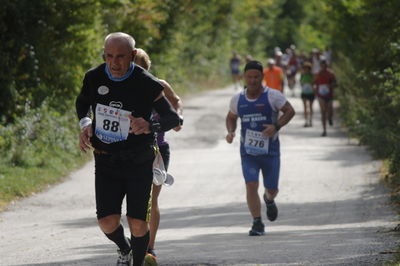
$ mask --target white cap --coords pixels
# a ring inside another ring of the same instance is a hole
[[[275,64],[275,60],[271,58],[267,60],[267,64],[271,64],[274,65]]]

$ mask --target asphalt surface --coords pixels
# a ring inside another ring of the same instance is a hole
[[[251,226],[251,218],[246,205],[244,183],[241,172],[238,136],[230,146],[225,141],[225,117],[230,99],[234,92],[232,86],[224,89],[202,93],[184,100],[185,125],[181,132],[171,132],[167,135],[171,145],[170,173],[175,177],[175,184],[170,187],[164,187],[160,196],[161,222],[156,244],[159,265],[381,265],[392,258],[398,242],[398,235],[392,230],[397,224],[396,213],[389,204],[387,191],[378,178],[381,162],[373,160],[366,148],[349,139],[339,125],[338,119],[334,119],[334,126],[328,128],[328,137],[322,137],[318,104],[314,103],[315,114],[314,127],[304,128],[302,106],[298,90],[295,97],[287,97],[298,113],[291,123],[281,130],[281,165],[280,192],[276,200],[279,210],[279,216],[276,222],[268,222],[265,216],[265,206],[263,206],[263,217],[266,224],[266,235],[258,237],[249,237],[248,232]],[[116,248],[98,229],[95,217],[94,188],[94,167],[91,161],[86,166],[70,175],[66,181],[51,188],[44,192],[11,204],[8,210],[0,213],[0,265],[116,265]]]

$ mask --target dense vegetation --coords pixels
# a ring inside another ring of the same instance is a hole
[[[343,1],[329,0],[327,4],[327,20],[330,24],[331,45],[336,53],[336,71],[341,84],[339,94],[339,98],[341,106],[341,115],[350,132],[359,138],[362,144],[367,144],[379,158],[387,158],[389,165],[389,176],[397,183],[400,178],[400,35],[400,1],[392,0],[385,1],[373,0]]]
[[[390,166],[390,175],[399,179],[400,166],[400,60],[400,1],[394,0],[266,0],[262,1],[250,0],[85,0],[14,0],[1,0],[0,19],[0,85],[0,206],[16,196],[24,196],[53,181],[86,160],[77,149],[77,123],[74,113],[73,101],[79,90],[84,71],[101,62],[102,44],[105,34],[114,31],[123,31],[134,35],[138,46],[148,51],[153,61],[152,71],[161,78],[167,79],[180,94],[188,94],[202,88],[215,87],[229,82],[228,60],[234,51],[265,61],[266,57],[271,56],[274,46],[285,48],[294,43],[298,48],[308,51],[315,47],[322,49],[329,46],[334,52],[334,66],[339,82],[338,95],[340,102],[341,115],[350,133],[356,136],[379,156],[387,160]]]

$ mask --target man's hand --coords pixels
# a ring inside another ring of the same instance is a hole
[[[80,150],[83,152],[85,152],[91,148],[92,148],[91,141],[90,143],[90,139],[92,136],[92,128],[90,124],[82,129],[80,134],[79,137],[79,142]]]
[[[226,136],[226,141],[230,144],[232,143],[235,136],[235,133],[233,132],[228,132],[228,134]]]
[[[276,133],[277,132],[276,128],[274,124],[263,124],[263,128],[264,127],[266,128],[262,131],[262,135],[266,137],[273,137]]]
[[[180,121],[180,125],[172,129],[177,132],[181,130],[182,128],[183,122],[183,120],[184,122],[183,117],[181,113],[182,112],[180,109],[180,112],[178,112],[179,117]]]
[[[131,115],[128,116],[131,121],[130,124],[130,128],[129,133],[137,135],[144,134],[150,134],[151,132],[149,125],[151,124],[141,117],[135,117]]]
[[[177,132],[181,130],[182,128],[182,126],[178,126],[172,129]]]

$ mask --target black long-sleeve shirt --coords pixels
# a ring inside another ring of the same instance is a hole
[[[92,128],[94,133],[91,141],[94,148],[106,151],[131,150],[139,149],[145,145],[154,143],[154,134],[143,134],[139,135],[131,134],[126,134],[129,129],[129,119],[127,119],[127,113],[132,114],[137,117],[143,117],[145,120],[150,121],[152,110],[154,107],[154,101],[160,94],[163,89],[163,87],[154,76],[139,66],[135,65],[133,71],[130,76],[121,81],[114,81],[109,78],[105,70],[107,65],[103,64],[88,71],[85,75],[81,91],[76,100],[76,107],[78,118],[81,119],[88,116],[91,111],[93,118]],[[176,117],[176,127],[179,123],[179,116],[172,110],[157,110],[160,116]]]

